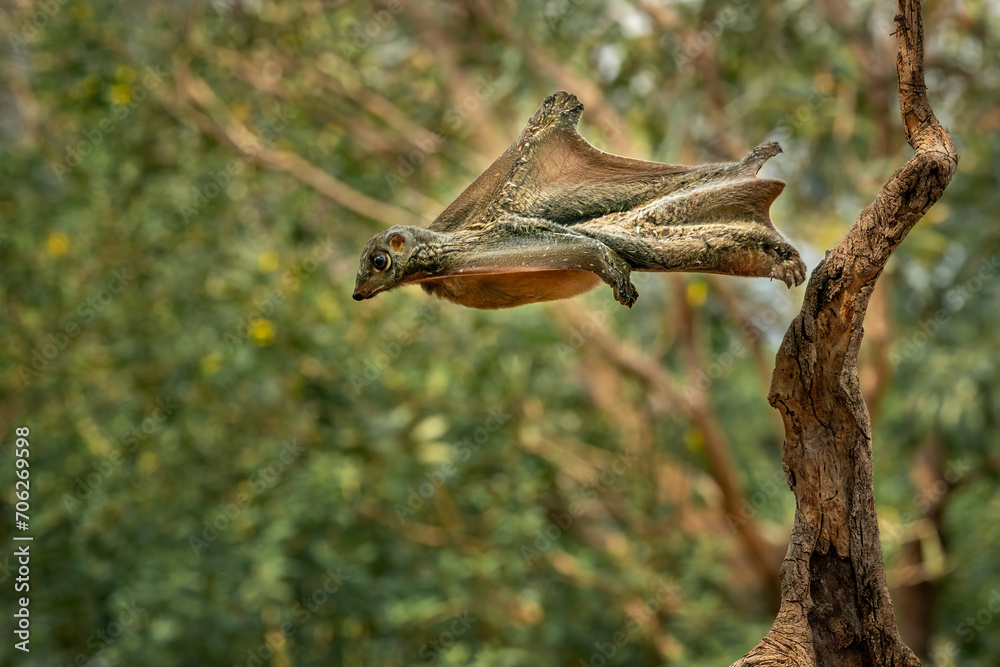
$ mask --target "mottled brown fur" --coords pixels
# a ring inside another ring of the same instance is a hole
[[[548,97],[513,145],[426,229],[398,225],[370,239],[363,253],[354,295],[358,301],[405,284],[420,283],[425,291],[458,304],[478,308],[501,308],[574,296],[604,281],[612,287],[616,300],[630,307],[638,296],[629,278],[630,271],[685,271],[779,278],[791,287],[804,281],[805,267],[794,248],[783,239],[769,219],[769,207],[785,186],[780,181],[755,178],[762,164],[781,150],[775,142],[760,145],[739,162],[686,167],[632,159],[603,153],[586,142],[575,130],[583,108],[575,96],[561,91]]]

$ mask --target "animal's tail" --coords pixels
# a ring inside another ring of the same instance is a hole
[[[783,181],[755,178],[755,174],[772,149],[766,144],[754,151],[742,162],[733,165],[743,172],[728,179],[717,178],[685,192],[664,196],[637,209],[580,225],[578,229],[618,250],[635,271],[689,271],[778,278],[790,286],[800,284],[805,277],[805,267],[796,251],[774,227],[769,214],[770,206],[785,187]]]
[[[664,197],[647,206],[648,212],[643,218],[660,226],[691,226],[707,224],[723,224],[756,223],[773,230],[774,226],[769,215],[770,206],[784,189],[784,182],[770,179],[747,178],[699,188],[684,194]]]
[[[723,181],[701,186],[679,194],[666,195],[634,210],[583,223],[578,227],[614,231],[622,235],[649,238],[667,238],[694,233],[695,229],[709,225],[762,226],[771,232],[777,233],[769,216],[770,206],[786,186],[782,181],[749,177],[736,180]]]

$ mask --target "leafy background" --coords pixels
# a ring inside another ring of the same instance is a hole
[[[322,665],[729,664],[765,634],[775,611],[777,578],[794,507],[779,466],[782,430],[766,398],[774,350],[803,293],[764,280],[640,274],[638,305],[624,310],[602,289],[570,302],[489,313],[460,309],[408,288],[358,305],[349,296],[364,240],[391,223],[425,224],[507,146],[546,94],[566,88],[586,103],[581,133],[603,150],[680,164],[736,159],[761,140],[780,139],[785,150],[762,173],[789,182],[771,213],[813,267],[908,153],[896,111],[891,2],[556,0],[547,3],[246,1],[118,3],[40,0],[6,3],[0,11],[0,190],[2,495],[0,663],[25,665]],[[962,156],[955,182],[891,260],[870,311],[860,373],[873,416],[877,495],[889,578],[904,638],[932,665],[987,665],[1000,651],[996,311],[1000,153],[996,3],[942,1],[927,6],[929,91]],[[31,429],[31,654],[13,649],[13,428]]]

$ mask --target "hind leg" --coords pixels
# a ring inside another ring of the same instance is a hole
[[[713,273],[751,277],[768,277],[782,280],[789,287],[801,284],[805,278],[806,268],[797,251],[775,231],[761,226],[723,225],[719,224],[661,228],[656,236],[651,238],[614,235],[588,230],[587,233],[618,253],[630,266],[632,270],[657,272],[668,271]]]
[[[703,239],[704,247],[701,255],[696,255],[692,267],[687,270],[751,277],[767,277],[781,280],[790,288],[802,283],[806,276],[806,268],[798,252],[779,235],[769,230],[758,228],[735,229],[729,228],[724,235],[716,235]]]

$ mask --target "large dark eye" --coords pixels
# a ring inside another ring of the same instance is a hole
[[[390,264],[389,256],[385,253],[379,252],[372,257],[372,264],[374,269],[380,272],[386,270]]]

